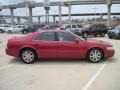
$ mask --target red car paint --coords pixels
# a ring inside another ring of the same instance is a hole
[[[17,57],[19,57],[20,51],[24,48],[31,48],[36,51],[38,58],[53,59],[61,58],[62,59],[76,58],[85,59],[88,51],[93,48],[98,48],[102,49],[104,53],[104,57],[107,58],[109,58],[113,56],[114,54],[114,50],[109,50],[105,49],[108,47],[112,47],[112,45],[110,43],[97,40],[85,40],[81,39],[77,36],[76,36],[73,34],[67,31],[53,30],[42,30],[44,31],[39,31],[32,34],[24,37],[14,38],[9,39],[7,45],[6,54],[9,55]],[[38,35],[42,35],[40,34],[44,32],[63,32],[71,34],[75,36],[77,40],[73,41],[74,42],[64,41],[47,41],[43,40],[39,41],[38,40],[34,40]]]

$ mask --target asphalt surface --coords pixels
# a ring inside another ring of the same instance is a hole
[[[102,62],[93,64],[94,63],[90,63],[84,60],[40,60],[33,64],[25,64],[18,59],[7,55],[5,53],[6,44],[8,39],[9,38],[17,36],[22,36],[24,35],[16,34],[0,34],[0,90],[120,90],[120,40],[111,40],[106,37],[100,38],[99,36],[97,39],[105,41],[110,42],[112,43],[114,47],[116,52],[114,57],[111,58],[103,61]],[[92,38],[95,39],[97,38]]]

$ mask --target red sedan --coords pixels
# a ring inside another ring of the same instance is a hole
[[[9,39],[7,45],[6,53],[9,55],[17,57],[20,57],[21,60],[26,63],[32,63],[39,58],[52,59],[86,59],[90,61],[95,63],[100,61],[105,58],[109,58],[113,56],[114,55],[114,51],[113,47],[110,43],[96,40],[86,40],[72,33],[67,31],[53,30],[46,30],[42,31],[39,31],[27,36],[23,37],[17,37]]]

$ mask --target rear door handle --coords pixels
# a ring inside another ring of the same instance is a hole
[[[63,47],[62,43],[60,46],[61,47]]]

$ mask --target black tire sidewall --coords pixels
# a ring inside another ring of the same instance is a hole
[[[27,34],[28,32],[29,31],[25,30],[24,29],[23,34]]]

